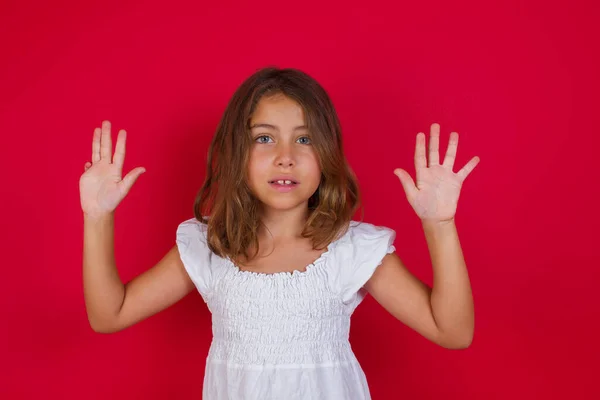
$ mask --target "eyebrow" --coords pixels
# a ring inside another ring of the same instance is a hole
[[[259,123],[261,124],[254,124],[250,126],[250,129],[261,128],[266,128],[275,130],[279,130],[278,129],[276,126],[269,124],[263,123]],[[298,126],[293,129],[294,131],[299,130],[304,130],[309,129],[304,125],[300,125],[302,126]]]

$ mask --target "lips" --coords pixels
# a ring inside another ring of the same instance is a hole
[[[269,183],[277,183],[277,181],[291,181],[292,184],[298,184],[299,182],[297,179],[291,176],[279,176],[277,177],[272,178],[274,179],[269,180]]]
[[[285,183],[281,184],[276,182],[278,181],[273,181],[275,182],[270,182],[269,185],[278,192],[283,193],[287,193],[295,190],[298,185],[297,183]]]

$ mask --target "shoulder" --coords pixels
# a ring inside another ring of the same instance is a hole
[[[343,301],[358,305],[366,295],[365,291],[361,289],[373,274],[376,268],[380,265],[387,254],[395,252],[394,241],[397,233],[389,227],[365,222],[352,220],[346,235],[342,238],[337,256],[339,274],[337,277]]]
[[[194,240],[200,240],[206,243],[207,225],[205,222],[202,222],[195,218],[190,218],[180,223],[177,228],[177,240],[187,242]],[[202,218],[207,221],[206,217]]]
[[[351,220],[347,235],[351,244],[358,246],[367,245],[382,241],[392,243],[396,237],[396,231],[389,227],[360,221]]]
[[[215,254],[210,250],[207,240],[207,225],[195,218],[191,218],[183,221],[177,226],[176,239],[177,247],[183,264],[190,277],[206,301],[206,296],[210,293],[215,276],[214,277],[218,263],[215,263]]]
[[[369,264],[380,261],[386,254],[395,252],[394,242],[396,238],[396,231],[388,226],[378,225],[366,222],[351,220],[346,232],[334,245],[339,256],[340,260],[343,264],[343,269],[348,268],[353,268],[366,262]]]
[[[205,264],[212,259],[214,255],[210,249],[208,244],[207,231],[207,224],[195,218],[191,218],[186,220],[185,220],[178,225],[176,232],[176,243],[183,259],[188,261],[189,264],[194,263],[202,259]]]
[[[178,225],[178,229],[185,231],[189,230],[190,231],[199,231],[206,230],[206,223],[202,222],[195,218],[191,218],[183,221]],[[208,221],[206,217],[203,217],[204,221]]]

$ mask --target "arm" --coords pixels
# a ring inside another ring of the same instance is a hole
[[[365,289],[390,313],[405,324],[436,344],[451,349],[460,349],[468,347],[472,341],[474,328],[474,311],[470,283],[455,224],[455,222],[443,224],[423,224],[434,271],[433,290],[411,274],[395,253],[387,255],[366,284]]]
[[[98,217],[84,216],[83,278],[84,294],[89,323],[94,331],[102,333],[111,333],[119,331],[145,319],[171,306],[193,290],[194,286],[183,266],[176,246],[170,249],[156,265],[125,284],[121,281],[116,266],[114,254],[114,216],[112,213]]]
[[[109,121],[103,121],[102,126],[94,129],[91,160],[85,163],[84,172],[80,179],[80,199],[84,217],[83,280],[85,303],[90,325],[95,331],[105,333],[116,332],[136,323],[170,306],[191,291],[194,286],[183,266],[176,246],[169,251],[157,265],[136,277],[125,285],[121,281],[116,266],[114,254],[114,210],[127,194],[134,183],[146,169],[138,166],[123,177],[122,172],[126,148],[126,130],[120,130],[117,139],[114,156],[112,150],[111,125]]]
[[[443,163],[439,162],[439,144],[440,128],[439,124],[431,124],[428,161],[426,154],[425,133],[417,133],[415,155],[416,183],[406,171],[400,168],[393,170],[401,182],[408,201],[421,220],[425,234],[433,267],[434,276],[433,289],[429,288],[410,273],[395,254],[388,255],[367,284],[367,290],[393,315],[432,341],[446,348],[465,348],[471,344],[474,328],[474,315],[472,294],[467,271],[455,224],[455,217],[459,196],[463,183],[479,162],[479,157],[474,157],[456,173],[453,172],[459,137],[457,132],[451,132],[448,146]]]

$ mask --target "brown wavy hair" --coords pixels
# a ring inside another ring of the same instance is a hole
[[[228,257],[236,263],[243,254],[246,260],[252,260],[258,253],[258,229],[261,223],[259,216],[260,202],[252,193],[247,183],[247,168],[252,140],[249,123],[258,103],[263,96],[284,95],[298,103],[303,109],[306,123],[321,168],[321,180],[317,190],[308,201],[309,214],[301,235],[312,239],[313,249],[322,249],[345,233],[354,214],[361,204],[361,196],[357,179],[344,156],[340,122],[331,100],[322,86],[305,72],[292,68],[265,67],[255,72],[238,87],[229,102],[219,123],[208,151],[206,178],[195,199],[194,212],[196,219],[207,225],[208,247],[220,257]],[[247,251],[252,244],[256,252],[250,257]]]

